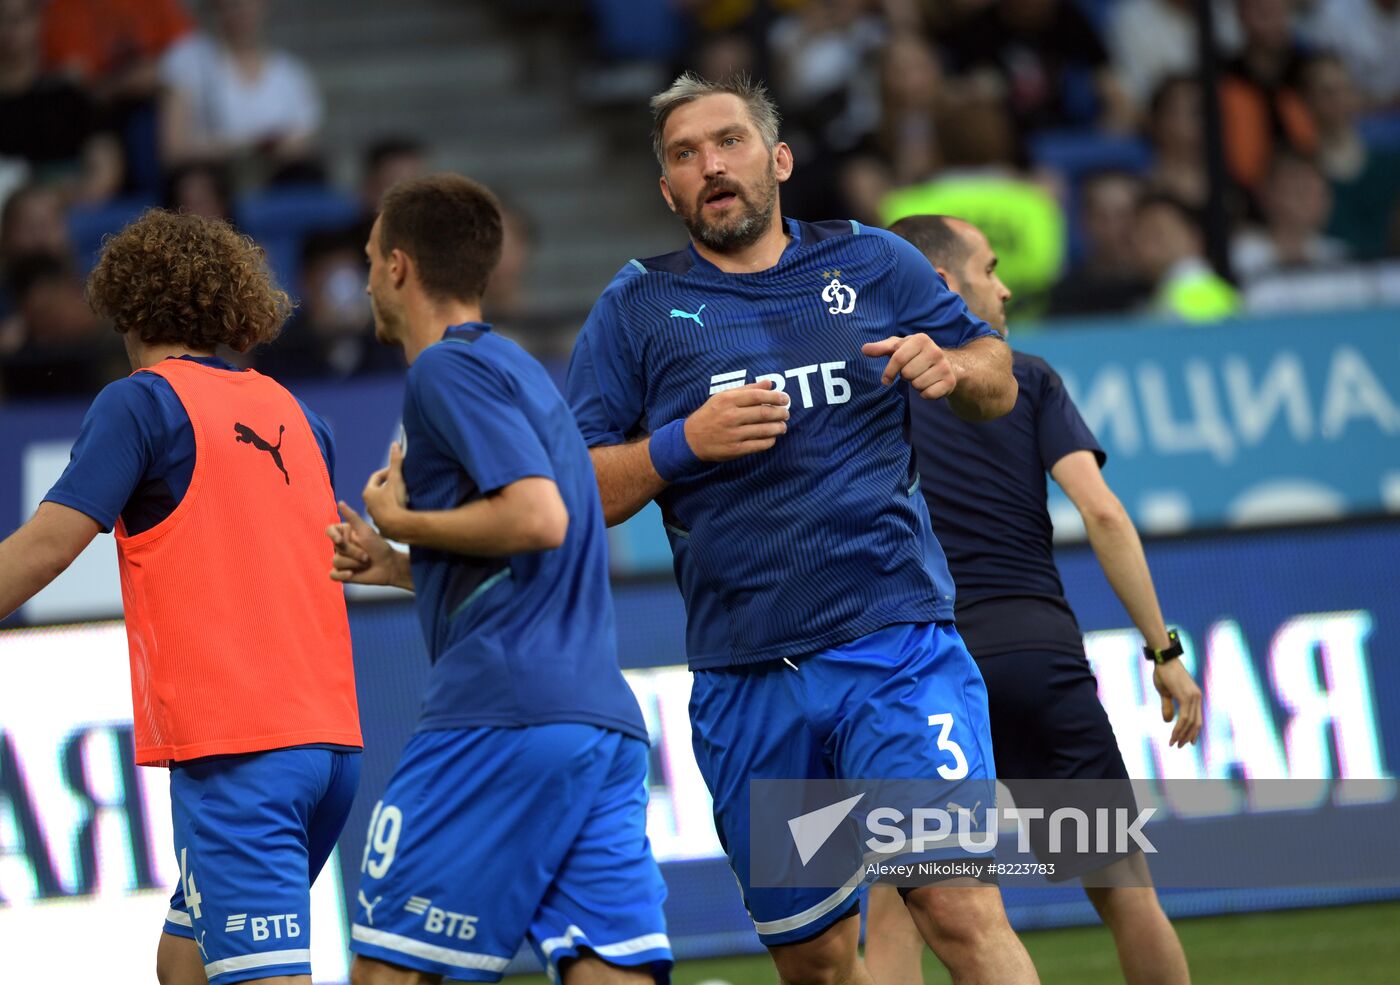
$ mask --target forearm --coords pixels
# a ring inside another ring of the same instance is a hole
[[[595,447],[590,449],[606,524],[612,526],[629,519],[664,490],[668,484],[657,472],[650,457],[649,438],[620,445]]]
[[[541,534],[531,517],[506,507],[500,497],[488,496],[450,510],[436,511],[397,510],[379,522],[380,533],[389,539],[412,546],[478,557],[499,557],[545,549]],[[407,565],[396,563],[394,584],[401,584],[399,570]]]
[[[30,524],[26,524],[0,544],[0,618],[7,617],[61,574],[72,561],[64,549]]]
[[[1018,386],[1012,371],[1011,351],[1003,340],[984,337],[957,349],[943,350],[957,375],[957,386],[946,398],[952,411],[962,419],[972,421],[990,420],[1008,413],[1016,403]]]
[[[1147,644],[1155,649],[1165,649],[1168,645],[1167,632],[1139,536],[1134,526],[1120,504],[1116,510],[1106,508],[1101,515],[1086,517],[1086,528],[1091,545],[1110,585]]]

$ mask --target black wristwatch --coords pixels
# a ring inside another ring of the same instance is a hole
[[[1183,655],[1183,648],[1178,633],[1172,629],[1168,634],[1169,645],[1165,649],[1155,650],[1149,646],[1144,646],[1144,653],[1146,660],[1159,666]]]

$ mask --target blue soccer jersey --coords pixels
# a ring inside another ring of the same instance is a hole
[[[590,458],[561,395],[543,368],[515,344],[491,333],[486,325],[457,326],[415,360],[408,373],[404,410],[406,452],[403,469],[412,510],[450,510],[529,476],[554,480],[569,514],[568,534],[559,549],[497,557],[477,557],[414,547],[410,560],[423,633],[433,665],[418,729],[423,731],[479,726],[518,726],[568,722],[602,726],[647,740],[640,710],[617,665],[615,615],[609,587],[605,526]]]
[[[897,623],[952,620],[953,587],[941,549],[931,531],[907,437],[908,387],[882,385],[880,378],[888,359],[863,356],[863,343],[922,331],[950,349],[992,333],[943,283],[917,249],[893,234],[846,221],[811,224],[786,220],[791,241],[775,267],[751,274],[725,274],[691,248],[626,265],[601,296],[582,329],[567,376],[570,403],[589,447],[621,443],[693,413],[715,392],[766,379],[791,397],[789,429],[770,450],[721,464],[670,485],[659,498],[688,615],[687,646],[692,669],[719,668],[817,652]]]

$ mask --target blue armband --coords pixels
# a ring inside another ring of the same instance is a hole
[[[668,482],[674,482],[696,474],[704,469],[708,464],[696,456],[685,437],[685,418],[680,418],[663,426],[650,436],[649,449],[651,460],[658,474]]]

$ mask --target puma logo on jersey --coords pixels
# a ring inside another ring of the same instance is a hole
[[[675,318],[680,318],[692,320],[700,327],[704,327],[700,315],[706,306],[706,304],[702,304],[696,312],[692,313],[687,312],[674,308],[670,312],[670,317]]]
[[[280,450],[285,431],[285,426],[279,424],[279,436],[275,446],[260,436],[249,426],[236,422],[234,426],[236,442],[249,444],[259,450],[268,452],[277,468],[281,471],[287,484],[290,485],[290,477],[284,465]]]

